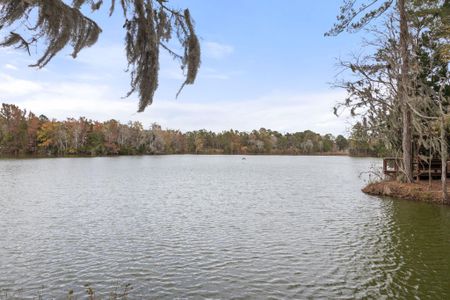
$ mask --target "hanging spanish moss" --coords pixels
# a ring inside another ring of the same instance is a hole
[[[131,80],[131,87],[127,97],[137,91],[139,98],[138,112],[142,112],[153,102],[154,94],[158,86],[159,62],[160,49],[167,51],[174,59],[178,60],[185,74],[186,78],[177,95],[186,84],[194,84],[200,64],[200,45],[194,29],[194,25],[188,10],[180,11],[166,6],[167,0],[120,0],[120,4],[125,20],[124,28],[126,32],[125,39],[125,48]],[[62,0],[0,0],[0,33],[4,38],[0,43],[4,47],[12,47],[24,49],[30,54],[30,47],[42,40],[45,46],[43,53],[32,66],[41,68],[47,65],[55,55],[68,45],[72,48],[72,55],[75,59],[79,52],[83,49],[91,46],[97,42],[101,29],[96,22],[84,15],[81,10],[85,5],[93,11],[99,10],[104,4],[103,0],[74,0],[70,3]],[[176,39],[184,50],[183,55],[179,55],[168,46],[169,41]],[[111,0],[109,10],[111,15],[116,8],[116,0]]]

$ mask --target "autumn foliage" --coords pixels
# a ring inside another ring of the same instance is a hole
[[[64,121],[52,120],[43,115],[39,116],[10,104],[2,104],[0,111],[0,155],[39,155],[50,156],[83,155],[93,156],[104,155],[164,154],[303,154],[317,154],[344,153],[348,144],[343,136],[334,137],[330,134],[323,136],[308,130],[303,132],[289,133],[284,134],[263,128],[249,132],[230,130],[218,133],[204,130],[192,131],[184,133],[178,130],[164,129],[154,122],[147,130],[140,122],[131,122],[123,124],[115,120],[100,122],[87,119],[83,117],[77,119],[69,118]]]

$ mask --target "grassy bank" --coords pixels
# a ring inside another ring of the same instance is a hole
[[[411,183],[402,183],[395,181],[385,181],[374,183],[372,183],[365,187],[362,191],[367,194],[378,196],[384,196],[403,199],[414,201],[428,202],[431,203],[442,204],[442,195],[441,182],[437,180],[431,182],[431,184],[427,181],[422,181]]]

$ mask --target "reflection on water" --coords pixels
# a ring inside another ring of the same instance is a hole
[[[450,208],[367,196],[359,192],[364,183],[357,176],[377,160],[340,157],[301,157],[251,156],[244,160],[235,156],[165,156],[159,157],[83,158],[66,159],[0,160],[0,290],[16,293],[23,297],[36,297],[40,290],[43,296],[61,298],[72,288],[79,296],[84,284],[91,283],[99,296],[106,295],[119,284],[130,283],[133,287],[130,297],[185,298],[356,298],[449,298],[450,291]]]
[[[387,253],[387,257],[397,268],[389,279],[389,284],[386,288],[387,294],[396,297],[441,299],[450,296],[450,208],[417,203],[412,203],[401,201],[392,201],[391,218],[389,232],[384,236],[389,236],[392,256]]]

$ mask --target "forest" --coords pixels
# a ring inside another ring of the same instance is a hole
[[[383,149],[382,144],[366,135],[360,124],[355,126],[349,139],[341,135],[335,137],[331,134],[321,135],[310,130],[292,133],[282,133],[263,128],[249,132],[232,130],[223,131],[218,133],[206,130],[183,132],[179,130],[165,129],[155,123],[151,124],[147,129],[139,122],[130,122],[123,124],[116,120],[102,122],[90,120],[83,117],[77,119],[71,118],[61,121],[49,118],[43,115],[38,116],[15,105],[3,103],[0,109],[0,154],[4,156],[32,155],[39,156],[66,156],[70,155],[91,156],[117,155],[160,154],[284,154],[289,155],[312,154],[331,154],[344,155],[349,153],[354,155],[375,156],[382,153]]]

